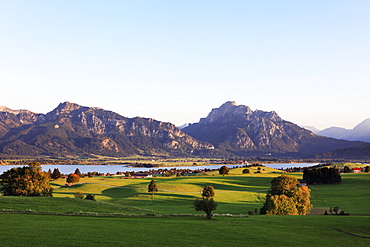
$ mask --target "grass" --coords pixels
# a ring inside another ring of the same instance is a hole
[[[370,232],[369,222],[370,217],[347,216],[343,217],[331,216],[258,216],[246,218],[235,218],[219,217],[214,220],[209,221],[195,217],[175,218],[107,218],[37,215],[1,214],[0,217],[3,227],[0,239],[3,246],[130,246],[275,246],[369,246],[370,242],[369,236]],[[335,228],[357,236],[349,235],[334,229]]]
[[[370,212],[367,208],[370,204],[370,173],[342,174],[342,183],[338,185],[311,185],[311,202],[314,206],[314,212],[322,214],[331,207],[337,206],[352,215],[346,216],[330,216],[318,215],[296,216],[253,216],[236,218],[217,216],[211,221],[204,220],[204,217],[136,218],[88,217],[45,215],[13,214],[1,213],[0,219],[4,227],[0,239],[3,246],[32,246],[187,246],[342,246],[370,246]],[[214,214],[245,214],[261,207],[272,178],[278,176],[277,171],[267,168],[261,173],[255,174],[253,168],[251,174],[242,174],[242,168],[231,170],[229,175],[222,176],[213,171],[203,176],[181,177],[160,177],[154,178],[160,190],[152,197],[146,190],[151,179],[122,179],[118,176],[86,178],[81,179],[80,184],[70,187],[64,187],[65,180],[61,179],[50,182],[54,188],[53,198],[18,197],[0,197],[0,209],[10,209],[14,211],[24,211],[68,213],[90,212],[101,214],[152,215],[187,214],[196,214],[191,205],[205,185],[215,186],[215,200],[219,205]],[[97,202],[72,198],[77,191],[95,194]],[[296,178],[302,178],[302,173],[292,173]]]

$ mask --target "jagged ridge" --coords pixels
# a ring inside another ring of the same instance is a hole
[[[68,102],[64,102],[47,114],[36,114],[29,111],[6,111],[0,112],[0,151],[5,154],[30,155],[55,155],[60,156],[83,153],[113,155],[128,155],[137,154],[150,155],[155,154],[162,155],[191,154],[198,151],[212,149],[212,144],[200,142],[176,128],[173,124],[161,122],[150,118],[127,118],[113,112],[93,107],[86,107]]]
[[[350,142],[317,136],[310,131],[300,127],[297,125],[280,118],[277,113],[273,111],[269,112],[259,110],[253,111],[247,106],[239,105],[232,101],[228,101],[219,107],[212,110],[206,118],[202,118],[198,123],[191,124],[183,129],[184,132],[199,140],[211,143],[217,148],[224,149],[239,155],[244,155],[260,153],[265,154],[270,153],[296,155],[300,156],[305,155],[323,152],[340,148],[350,147],[360,145],[362,142]]]

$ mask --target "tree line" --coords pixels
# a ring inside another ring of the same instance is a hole
[[[303,180],[305,180],[307,184],[339,184],[341,181],[341,177],[339,169],[338,169],[334,167],[327,168],[329,167],[324,167],[320,168],[314,169],[305,168],[303,172]]]

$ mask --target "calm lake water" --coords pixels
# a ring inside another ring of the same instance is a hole
[[[138,168],[129,167],[120,165],[42,165],[42,169],[47,172],[50,168],[52,172],[54,168],[58,168],[61,173],[66,174],[73,173],[77,168],[83,173],[92,172],[105,173],[110,173],[114,174],[117,172],[124,172],[128,171],[133,172],[145,171],[163,169],[170,169],[174,168],[181,169],[189,169],[194,170],[199,169],[203,170],[204,169],[218,169],[224,165],[219,165],[194,166],[167,167],[147,168],[142,167]],[[282,168],[301,167],[305,167],[314,166],[320,163],[280,163],[278,164],[264,164],[264,166],[278,169]],[[14,167],[19,167],[19,165],[9,165],[5,166],[0,166],[0,174]],[[230,168],[236,166],[243,166],[241,165],[226,165]]]

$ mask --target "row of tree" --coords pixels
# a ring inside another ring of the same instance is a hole
[[[333,167],[329,168],[327,167],[323,167],[321,168],[313,169],[305,168],[303,172],[303,180],[305,180],[307,184],[339,184],[341,181],[341,176],[339,170],[339,169]]]

